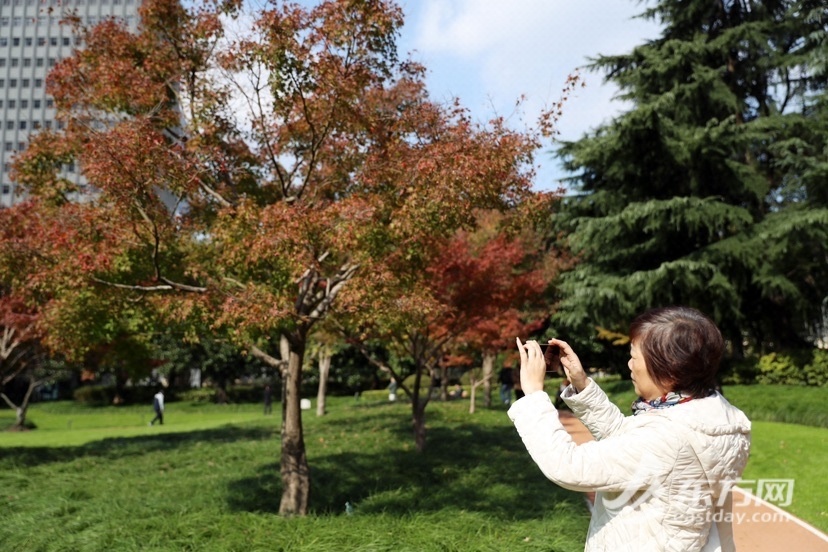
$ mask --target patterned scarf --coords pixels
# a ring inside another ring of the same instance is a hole
[[[632,410],[634,416],[649,411],[667,408],[690,401],[697,397],[688,394],[683,392],[669,392],[661,397],[650,401],[647,401],[640,397],[632,403]]]

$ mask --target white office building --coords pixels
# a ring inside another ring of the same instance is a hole
[[[73,34],[71,27],[59,23],[67,12],[76,13],[89,26],[109,17],[123,18],[132,29],[137,25],[137,10],[140,0],[0,0],[0,116],[0,169],[0,207],[7,207],[23,198],[10,178],[11,163],[15,154],[25,148],[31,134],[45,128],[57,128],[53,101],[45,92],[46,75],[57,61],[72,54],[74,49],[82,46]],[[71,179],[80,179],[76,166],[66,166],[63,174]]]

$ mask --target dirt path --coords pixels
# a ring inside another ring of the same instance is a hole
[[[740,489],[734,489],[733,528],[737,549],[741,552],[828,552],[828,535],[766,501],[753,497]],[[591,435],[583,424],[568,411],[560,411],[561,422],[576,442],[581,443],[592,439]],[[586,498],[591,502],[595,496],[590,494]]]

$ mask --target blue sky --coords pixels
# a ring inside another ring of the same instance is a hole
[[[559,100],[567,76],[595,55],[628,53],[635,45],[658,36],[659,28],[655,23],[634,18],[645,6],[636,0],[398,0],[406,15],[398,47],[400,53],[424,64],[428,71],[428,88],[434,100],[441,101],[457,96],[474,117],[483,122],[495,115],[506,116],[515,129],[534,121],[541,109]],[[581,71],[587,85],[569,99],[558,128],[561,139],[572,140],[617,114],[628,106],[612,99],[617,89],[603,83],[603,74]],[[539,167],[536,189],[554,189],[563,173],[551,155],[542,151],[537,160]],[[527,97],[521,113],[515,113],[515,102],[522,94]]]

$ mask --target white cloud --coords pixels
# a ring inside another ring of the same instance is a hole
[[[495,115],[518,117],[514,112],[515,101],[525,94],[524,114],[530,124],[542,108],[558,101],[568,75],[600,54],[617,54],[630,51],[634,46],[658,35],[658,27],[653,23],[632,18],[644,9],[641,4],[632,0],[444,0],[408,0],[401,4],[407,16],[400,43],[401,53],[409,53],[427,67],[429,90],[437,101],[457,96],[479,121]],[[574,94],[566,105],[559,127],[562,139],[574,139],[618,113],[625,106],[611,100],[617,89],[603,84],[603,75],[582,70],[581,75],[588,85]],[[547,165],[553,162],[541,156]]]

